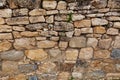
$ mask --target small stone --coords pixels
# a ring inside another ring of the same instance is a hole
[[[114,28],[110,28],[107,30],[107,34],[110,35],[115,35],[119,34],[119,30]]]
[[[93,48],[89,47],[85,48],[81,48],[79,55],[79,58],[82,59],[89,59],[93,58]]]
[[[58,21],[67,21],[67,15],[61,14],[62,15],[58,14],[60,15],[55,15],[55,20]]]
[[[74,23],[75,27],[79,28],[86,27],[91,27],[91,20],[82,20],[78,21],[75,21]]]
[[[110,58],[110,52],[107,50],[97,50],[99,51],[95,51],[94,54],[94,58],[96,59],[100,58],[101,59],[102,58],[107,59],[105,58]]]
[[[29,73],[35,71],[37,68],[37,66],[33,64],[20,64],[18,67],[19,71],[22,73]]]
[[[81,20],[85,18],[86,17],[80,14],[73,14],[72,17],[73,22],[74,21]]]
[[[50,49],[49,52],[50,55],[55,58],[56,57],[61,54],[61,50],[57,49]]]
[[[1,55],[1,59],[5,60],[14,61],[18,60],[23,59],[24,55],[23,51],[9,50],[11,51],[2,52]]]
[[[13,37],[11,33],[0,33],[0,39],[4,39],[2,40],[9,39],[13,39]]]
[[[27,16],[28,14],[28,9],[26,8],[22,8],[24,9],[14,9],[13,12],[13,16]]]
[[[9,6],[12,10],[13,9],[18,8],[18,7],[15,2],[15,0],[8,0]]]
[[[120,48],[120,36],[116,36],[115,39],[114,43],[113,44],[113,48]]]
[[[93,18],[92,21],[92,26],[105,25],[109,24],[108,23],[108,21],[104,19],[97,18]]]
[[[113,26],[115,28],[116,28],[120,29],[120,22],[115,22]]]
[[[59,1],[57,7],[58,10],[65,10],[67,6],[67,3],[64,1]]]
[[[68,49],[65,53],[65,57],[67,61],[76,61],[78,54],[78,50],[74,49]]]
[[[0,42],[0,52],[8,50],[12,47],[12,44],[11,43],[7,41],[2,41],[4,42]]]
[[[115,59],[119,59],[120,57],[120,49],[113,49],[111,55],[111,57]]]
[[[5,20],[2,18],[0,18],[0,24],[5,24]]]
[[[17,17],[13,18],[10,18],[6,19],[6,23],[9,25],[19,25],[20,23],[20,25],[24,24],[22,25],[27,24],[29,24],[29,20],[28,17]]]
[[[33,16],[39,16],[46,15],[46,10],[44,9],[34,9],[28,13],[30,14],[28,15]]]
[[[0,17],[4,17],[7,18],[12,16],[12,10],[10,9],[1,9],[0,12]]]
[[[111,45],[112,41],[112,39],[110,38],[108,39],[103,39],[99,40],[99,45],[98,43],[99,48],[104,49],[109,49]]]
[[[35,75],[31,76],[30,76],[28,80],[38,80],[37,76],[33,76]]]
[[[13,30],[16,31],[25,31],[25,27],[19,26],[13,26]]]
[[[45,40],[46,40],[46,37],[36,37],[36,40],[40,41]]]
[[[37,42],[38,49],[39,48],[51,48],[56,47],[54,46],[58,43],[57,42],[45,40],[46,41],[41,41]]]
[[[51,9],[55,9],[57,5],[57,2],[53,0],[54,1],[46,1],[44,0],[42,5],[44,9],[51,10]]]
[[[70,31],[72,32],[66,32],[66,36],[72,38],[72,37],[74,33],[74,31]]]
[[[41,73],[51,73],[56,72],[56,64],[52,62],[47,62],[42,64],[38,67],[40,72]]]
[[[69,45],[70,47],[75,48],[81,48],[86,46],[86,38],[84,37],[74,37],[70,40]]]
[[[71,73],[66,72],[62,72],[58,74],[58,80],[69,80],[70,74]]]
[[[29,59],[34,60],[42,61],[46,59],[47,59],[48,55],[43,49],[37,49],[35,50],[27,50],[26,49],[25,54]]]
[[[68,42],[60,41],[59,44],[60,49],[61,49],[65,50],[68,46]]]
[[[97,47],[98,41],[96,38],[88,38],[87,42],[87,46],[95,48]]]
[[[102,34],[106,33],[106,32],[105,28],[101,26],[96,26],[98,27],[94,27],[94,33],[98,34]]]
[[[22,36],[21,37],[20,32],[14,31],[12,33],[14,38],[21,38]]]
[[[44,16],[36,16],[34,17],[29,17],[30,22],[32,23],[45,22],[45,20]]]
[[[26,31],[19,33],[22,35],[20,36],[29,37],[33,37],[38,36],[38,32],[35,32]]]
[[[46,12],[48,16],[49,15],[54,15],[59,13],[58,10],[51,10]]]
[[[1,0],[0,3],[0,7],[4,7],[6,4],[6,0]]]
[[[54,21],[54,16],[52,15],[53,16],[46,17],[46,22],[49,23],[53,23]]]
[[[50,40],[55,41],[59,41],[59,37],[51,37]]]
[[[81,34],[86,34],[93,33],[93,29],[91,28],[81,28]]]
[[[0,32],[12,32],[12,26],[4,25],[0,25]]]
[[[78,79],[83,79],[83,74],[79,72],[72,72],[72,74],[73,78]]]
[[[15,39],[15,41],[13,45],[14,45],[14,48],[19,50],[24,49],[33,49],[35,46],[35,38],[21,38],[19,39]]]

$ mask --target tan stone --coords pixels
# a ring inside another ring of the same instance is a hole
[[[57,2],[53,0],[53,1],[44,0],[42,5],[44,9],[50,10],[51,9],[55,9],[57,5]]]
[[[93,56],[93,48],[89,47],[85,48],[81,48],[79,55],[79,58],[82,59],[91,59]]]
[[[65,49],[68,47],[68,42],[60,41],[59,43],[59,47],[64,50]]]
[[[50,41],[46,40],[44,41],[38,41],[37,44],[38,48],[49,48],[56,47],[54,46],[58,43],[54,41]]]
[[[24,49],[31,49],[35,48],[35,38],[21,38],[19,39],[15,39],[15,41],[13,45],[14,45],[14,48],[19,50]]]
[[[120,36],[116,36],[115,39],[113,46],[113,48],[120,48]]]
[[[81,20],[85,18],[85,16],[80,14],[73,14],[72,16],[72,20],[75,21]]]
[[[111,35],[115,35],[119,34],[119,30],[114,28],[110,28],[107,30],[107,34]]]
[[[87,46],[95,48],[97,47],[98,41],[96,38],[88,38],[87,42]]]
[[[25,27],[19,26],[13,26],[13,30],[16,31],[25,31]]]
[[[64,1],[59,1],[57,7],[58,10],[65,10],[67,6],[67,3]]]
[[[33,10],[29,12],[30,17],[31,16],[35,16],[46,15],[46,10],[44,9],[33,9]]]
[[[26,80],[26,76],[23,74],[19,74],[17,75],[12,79],[15,80]]]
[[[11,33],[0,33],[0,39],[13,39],[13,37]]]
[[[4,25],[0,25],[0,32],[12,32],[12,26]]]
[[[34,50],[27,50],[26,49],[25,54],[29,59],[34,60],[42,61],[46,59],[47,59],[48,56],[46,52],[42,49],[38,49]]]
[[[103,59],[108,58],[110,58],[110,52],[107,50],[97,50],[99,51],[95,51],[94,54],[94,58],[96,59],[101,58],[105,58]]]
[[[47,15],[53,15],[58,14],[58,10],[49,10],[51,11],[47,11]]]
[[[120,8],[119,2],[120,3],[118,0],[109,0],[108,3],[108,7],[111,8]]]
[[[12,16],[12,10],[10,9],[1,9],[0,12],[0,17],[7,17],[7,18]]]
[[[14,0],[9,0],[9,4],[10,8],[12,8],[13,9],[18,7],[18,5],[17,7]]]
[[[13,9],[13,16],[28,16],[28,11],[30,11],[26,8],[22,8],[20,9]]]
[[[93,33],[93,28],[81,28],[81,34],[86,34]]]
[[[45,20],[44,16],[36,16],[34,17],[29,17],[30,22],[32,23],[45,22]]]
[[[0,18],[0,24],[5,24],[5,20],[2,18]]]
[[[98,27],[94,27],[94,33],[101,34],[107,33],[106,32],[105,28],[101,26],[96,26]]]
[[[29,37],[33,37],[38,36],[38,32],[35,32],[26,31],[19,33],[22,35],[20,36]]]
[[[58,74],[58,79],[56,80],[68,80],[70,76],[70,73],[66,72],[62,72]]]
[[[75,28],[74,32],[74,36],[80,36],[81,34],[81,29],[77,29]]]
[[[3,51],[9,50],[12,46],[12,44],[11,43],[7,41],[2,41],[4,42],[0,42],[0,52]]]
[[[109,22],[105,19],[97,18],[93,18],[92,21],[92,26],[105,25],[109,24],[107,23]]]
[[[49,23],[53,23],[54,21],[54,16],[52,15],[47,17],[46,18],[46,22]]]
[[[91,20],[82,20],[78,21],[75,21],[74,23],[75,27],[79,28],[86,27],[91,27]]]
[[[120,30],[120,22],[115,22],[113,26],[115,28],[119,28]]]
[[[22,36],[21,37],[20,32],[15,31],[11,32],[13,33],[14,38],[21,38]]]
[[[120,17],[116,16],[111,16],[107,18],[109,19],[107,20],[112,21],[120,21]]]
[[[65,52],[66,54],[65,53],[66,56],[65,57],[67,61],[76,61],[78,54],[78,50],[74,49],[69,49]]]

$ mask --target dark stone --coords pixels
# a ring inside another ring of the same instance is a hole
[[[120,49],[113,49],[111,55],[112,58],[116,59],[120,59]]]
[[[37,76],[29,76],[29,80],[38,80]]]
[[[21,73],[27,73],[35,71],[37,69],[37,65],[31,64],[21,64],[23,65],[19,65],[18,68]]]
[[[2,71],[2,61],[0,61],[0,71]]]

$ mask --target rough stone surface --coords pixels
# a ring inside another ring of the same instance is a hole
[[[115,59],[119,59],[120,57],[120,50],[118,49],[113,49],[111,55],[111,57]]]
[[[120,22],[115,22],[114,25],[114,27],[120,29]]]
[[[85,18],[85,16],[80,14],[76,14],[72,15],[72,20],[74,21],[81,20]]]
[[[69,43],[69,46],[73,48],[81,48],[86,46],[86,38],[84,37],[75,37],[71,39]]]
[[[0,42],[0,52],[3,51],[9,50],[12,46],[12,44],[11,43],[7,41],[2,41],[4,42]]]
[[[32,23],[45,22],[45,20],[44,16],[37,16],[35,17],[29,17],[30,22]]]
[[[35,16],[46,15],[46,10],[44,9],[34,9],[28,13],[30,14],[28,15]]]
[[[0,35],[0,39],[4,40],[7,39],[5,40],[9,39],[13,39],[13,37],[11,33],[1,33]]]
[[[12,32],[12,26],[4,25],[0,25],[0,32]]]
[[[47,55],[48,56],[46,52],[42,49],[38,49],[34,50],[27,50],[25,51],[25,55],[32,60],[36,60],[41,61],[47,59]]]
[[[56,57],[62,53],[61,50],[57,49],[51,49],[50,48],[49,53],[52,57]]]
[[[113,8],[120,8],[120,4],[119,6],[120,1],[118,0],[109,0],[108,3],[108,7]]]
[[[53,9],[55,9],[57,5],[57,2],[55,1],[43,1],[43,8],[48,10]]]
[[[95,27],[94,28],[94,33],[101,34],[102,34],[106,33],[105,27],[99,26]]]
[[[97,47],[98,41],[96,38],[88,38],[87,45],[87,46],[95,48]]]
[[[24,55],[23,51],[20,51],[12,50],[10,51],[2,52],[0,56],[1,58],[1,59],[5,60],[14,61],[18,60],[23,59]]]
[[[113,46],[113,48],[120,48],[120,36],[116,36],[115,39]]]
[[[4,10],[0,10],[0,17],[11,17],[12,15],[12,10],[10,9],[2,9]]]
[[[108,23],[108,21],[104,19],[97,18],[93,18],[92,21],[92,25],[94,26],[103,25],[107,25]]]
[[[58,10],[65,10],[67,6],[67,3],[64,1],[59,1],[57,7]]]
[[[119,30],[118,29],[110,28],[107,30],[107,34],[111,35],[115,35],[119,34]]]
[[[5,20],[2,18],[0,18],[0,24],[5,24]]]

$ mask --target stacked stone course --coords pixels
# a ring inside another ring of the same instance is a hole
[[[61,0],[0,0],[0,80],[111,80],[115,79],[116,80],[120,80],[120,1],[118,0]]]

